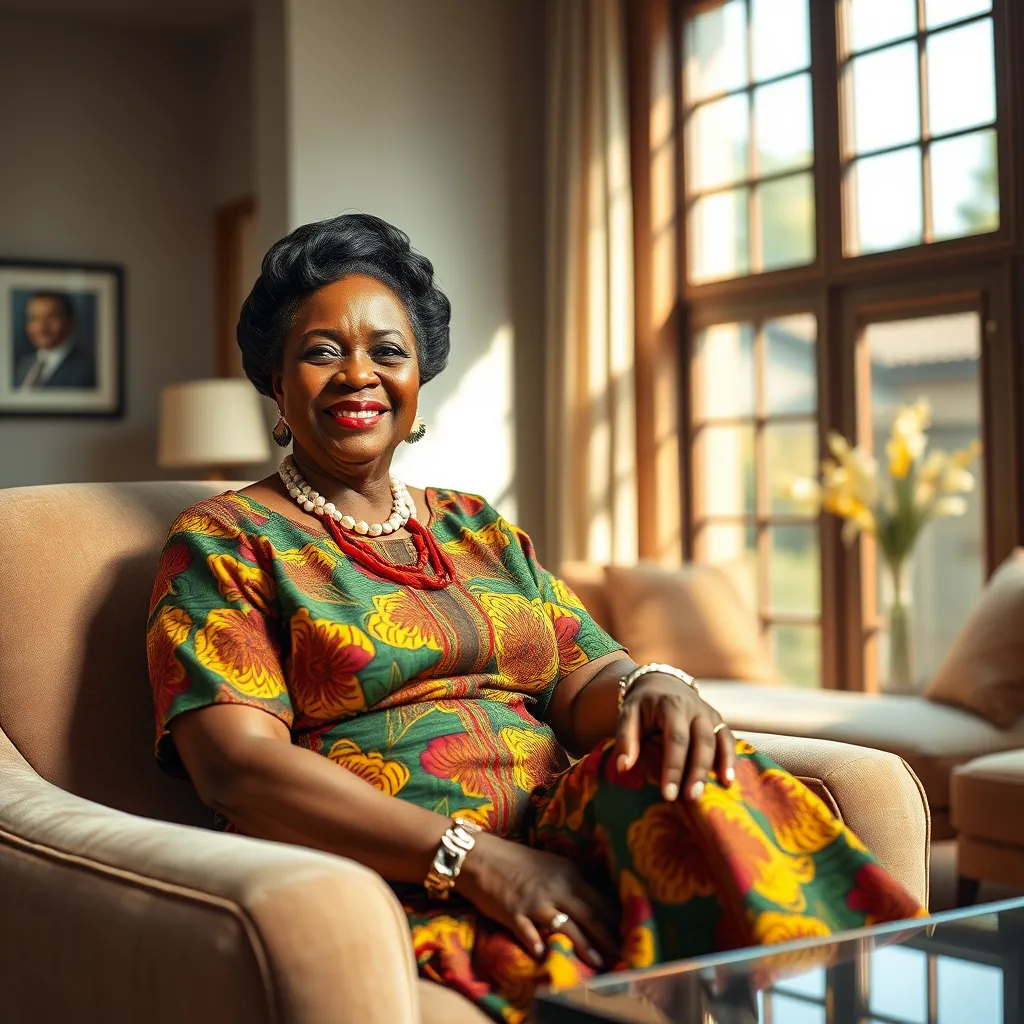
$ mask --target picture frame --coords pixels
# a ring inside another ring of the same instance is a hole
[[[0,259],[0,417],[83,417],[117,419],[124,415],[124,267],[112,264]]]

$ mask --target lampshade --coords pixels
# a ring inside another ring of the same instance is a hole
[[[267,460],[270,454],[267,428],[259,396],[247,380],[238,377],[190,381],[164,387],[161,396],[158,460],[162,468],[221,468],[257,463]]]

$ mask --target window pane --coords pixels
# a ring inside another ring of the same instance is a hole
[[[862,337],[869,351],[873,447],[884,466],[886,444],[897,409],[923,396],[931,402],[933,424],[928,432],[929,450],[940,449],[950,452],[962,449],[981,436],[981,401],[979,379],[981,326],[978,314],[970,312],[870,324]],[[916,677],[920,680],[931,677],[979,598],[984,574],[983,543],[983,462],[977,461],[970,468],[978,483],[967,495],[965,515],[930,521],[921,532],[912,558],[910,578],[910,623]],[[879,679],[887,683],[888,661],[888,635],[883,627],[878,643]],[[889,605],[889,581],[880,562],[878,604],[882,612]]]
[[[817,327],[816,318],[810,313],[767,321],[764,326],[765,350],[765,401],[768,414],[814,413],[817,405],[816,334]]]
[[[854,181],[856,202],[857,234],[854,244],[856,252],[874,252],[921,244],[923,235],[923,221],[921,183],[921,151],[916,148],[859,160],[854,165]]]
[[[995,121],[996,114],[992,20],[986,19],[961,28],[942,32],[929,38],[926,45],[928,80],[929,127],[932,134],[937,135]]]
[[[813,175],[806,173],[767,183],[759,187],[762,248],[761,270],[767,271],[812,263],[815,255],[815,212]]]
[[[785,487],[798,477],[818,478],[818,464],[817,426],[814,422],[770,424],[765,427],[767,485],[770,493],[770,512],[777,514],[793,514],[803,512],[792,500],[785,496]]]
[[[754,79],[760,81],[808,67],[810,63],[809,21],[807,0],[751,0],[753,62]]]
[[[694,418],[696,422],[724,418],[753,417],[755,409],[753,353],[753,330],[750,324],[727,323],[714,325],[700,332],[696,338],[693,372],[693,394]]]
[[[689,162],[689,191],[696,192],[744,179],[749,176],[749,101],[746,94],[734,96],[699,107],[691,114],[687,127],[686,150]]]
[[[769,996],[772,1020],[784,1021],[788,1024],[826,1024],[826,1012],[824,1006],[807,1003],[772,991]]]
[[[810,688],[821,686],[821,636],[819,627],[805,626],[776,625],[769,628],[775,666],[788,684]],[[793,988],[792,982],[787,982],[787,988]]]
[[[695,502],[698,516],[733,515],[754,514],[755,505],[754,426],[739,427],[705,427],[700,430],[695,440],[695,452],[697,471]]]
[[[975,15],[990,11],[992,6],[991,0],[925,0],[925,8],[926,26],[930,29]]]
[[[920,120],[918,82],[918,53],[916,44],[910,43],[897,46],[854,59],[851,64],[853,116],[853,143],[855,152],[862,153],[916,141],[920,136]]]
[[[821,601],[820,556],[818,531],[815,526],[775,526],[770,528],[771,544],[770,587],[770,605],[773,612],[819,613]]]
[[[779,981],[773,987],[777,990],[782,990],[822,1000],[826,999],[826,978],[824,969],[816,968],[799,975]]]
[[[847,27],[851,50],[858,51],[896,39],[914,35],[917,29],[916,12],[916,0],[849,0]]]
[[[813,153],[813,137],[810,75],[803,74],[754,90],[755,131],[758,174],[763,175],[785,170],[803,168],[811,165]]]
[[[869,1005],[871,1012],[888,1015],[910,1022],[925,1024],[928,1018],[926,1002],[926,955],[919,951],[896,947],[874,950],[870,955],[870,984]]]
[[[931,148],[930,167],[932,184],[933,230],[935,239],[951,238],[997,230],[1000,222],[996,135],[992,130],[934,143]]]
[[[937,982],[938,1024],[959,1024],[964,1021],[1000,1021],[1004,1020],[1003,1001],[1004,976],[1002,970],[994,966],[967,962],[940,955],[937,959]]]
[[[698,282],[738,276],[747,273],[749,268],[748,213],[748,189],[742,188],[706,196],[695,201],[689,222],[691,280]]]
[[[747,83],[746,21],[744,0],[731,0],[721,6],[694,17],[687,23],[686,38],[685,82],[687,101],[692,103],[702,98],[741,87]]]
[[[749,609],[756,613],[758,607],[756,527],[752,526],[738,526],[711,524],[699,530],[696,537],[696,549],[699,560],[719,565],[726,571]]]

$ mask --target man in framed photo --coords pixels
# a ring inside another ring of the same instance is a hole
[[[30,390],[44,388],[76,388],[87,389],[96,387],[96,369],[94,355],[77,344],[74,333],[76,324],[75,307],[70,295],[60,291],[38,291],[29,296],[24,307],[24,334],[32,349],[19,358],[15,367],[14,385],[17,390]]]

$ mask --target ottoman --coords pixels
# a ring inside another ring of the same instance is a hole
[[[1024,748],[982,756],[954,769],[951,778],[951,820],[957,834],[958,883],[957,902],[962,906],[975,902],[981,882],[992,882],[1024,889]]]

